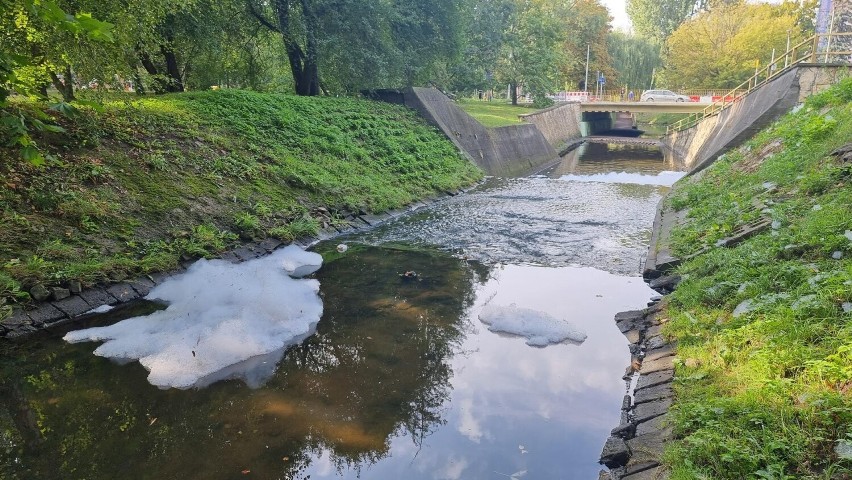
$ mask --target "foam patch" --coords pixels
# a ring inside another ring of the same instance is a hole
[[[113,325],[69,332],[64,338],[67,342],[104,341],[93,353],[119,361],[138,361],[150,372],[148,378],[150,383],[161,388],[181,388],[202,387],[224,378],[241,378],[251,386],[258,386],[271,376],[285,349],[302,341],[314,333],[323,310],[318,280],[292,278],[288,275],[300,277],[316,271],[322,265],[322,257],[291,245],[266,257],[236,264],[220,260],[200,260],[192,265],[186,273],[169,279],[152,290],[146,298],[165,301],[169,307],[146,316],[130,318]]]
[[[485,306],[479,314],[480,321],[488,326],[489,331],[500,332],[527,338],[526,343],[531,346],[541,347],[570,341],[571,342],[582,343],[588,336],[568,322],[554,317],[544,312],[518,307],[513,304],[509,306]]]
[[[684,176],[686,172],[662,171],[655,175],[651,175],[638,173],[618,172],[605,173],[586,175],[563,175],[559,179],[564,181],[587,182],[614,183],[666,186],[671,186],[678,180]]]

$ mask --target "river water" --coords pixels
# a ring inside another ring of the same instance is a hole
[[[490,179],[471,193],[454,197],[372,231],[317,246],[326,263],[317,273],[324,312],[314,334],[285,354],[263,386],[253,389],[238,381],[221,381],[202,389],[160,390],[147,383],[145,369],[133,361],[123,365],[92,355],[92,343],[67,344],[57,335],[41,336],[23,345],[3,345],[0,375],[4,403],[0,411],[0,478],[313,479],[363,478],[368,479],[597,479],[597,457],[610,429],[617,425],[625,386],[621,378],[629,361],[627,343],[611,319],[616,312],[643,307],[653,294],[638,276],[657,202],[676,175],[668,173],[660,152],[648,148],[589,144],[567,155],[560,164],[530,178]],[[528,309],[569,322],[587,338],[536,349],[519,336],[492,332],[478,317],[484,308]],[[142,303],[130,310],[106,314],[93,322],[104,325],[162,307]],[[344,254],[335,249],[339,242],[350,246]]]

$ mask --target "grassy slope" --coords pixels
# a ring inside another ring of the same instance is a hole
[[[833,89],[810,99],[803,110],[787,116],[712,166],[700,180],[684,185],[670,201],[674,208],[690,208],[690,222],[674,234],[675,249],[683,257],[728,235],[734,227],[757,217],[761,213],[751,207],[755,199],[763,202],[776,227],[731,248],[714,248],[679,267],[685,279],[669,300],[669,332],[678,342],[676,401],[673,426],[681,439],[666,452],[675,479],[820,478],[852,478],[851,460],[841,460],[834,450],[838,444],[852,445],[852,312],[844,312],[843,303],[852,302],[852,241],[848,237],[852,228],[852,164],[829,154],[852,139],[852,78]],[[751,298],[754,309],[734,317],[734,308]]]
[[[524,106],[514,106],[505,102],[496,100],[491,102],[467,99],[460,99],[458,104],[462,109],[477,120],[486,127],[491,128],[512,125],[520,124],[521,122],[517,115],[533,113],[536,109]]]
[[[461,156],[447,139],[410,111],[399,106],[349,99],[303,98],[238,91],[219,91],[144,98],[128,97],[106,102],[104,112],[85,111],[72,120],[58,119],[69,132],[41,139],[58,158],[48,168],[36,169],[21,163],[12,152],[0,151],[0,249],[0,301],[28,301],[26,291],[37,282],[54,286],[75,279],[85,283],[117,280],[139,273],[173,268],[182,257],[210,256],[234,243],[237,238],[275,236],[287,240],[316,231],[322,224],[335,221],[335,212],[360,210],[378,212],[401,206],[434,193],[468,185],[481,177],[481,172]]]

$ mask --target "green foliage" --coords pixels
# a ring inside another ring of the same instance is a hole
[[[696,11],[700,11],[708,2],[704,0],[697,2],[693,0],[628,0],[626,4],[627,12],[637,34],[657,44],[662,44],[680,24]]]
[[[851,79],[809,100],[801,111],[785,116],[735,152],[729,152],[701,176],[678,187],[669,202],[674,209],[689,208],[688,222],[673,232],[673,248],[682,258],[705,247],[708,251],[684,263],[679,270],[684,279],[669,301],[667,333],[679,342],[674,428],[679,439],[666,454],[675,479],[700,478],[844,478],[852,473],[847,460],[840,459],[833,448],[852,434],[852,331],[848,306],[852,299],[852,243],[845,232],[852,231],[850,167],[829,153],[852,139],[852,110],[846,96],[852,83]],[[774,227],[732,248],[715,247],[716,241],[761,214],[774,221]]]
[[[230,90],[146,97],[135,100],[126,96],[105,97],[101,111],[83,106],[73,118],[57,117],[65,133],[44,132],[39,140],[55,160],[38,169],[22,162],[0,163],[0,292],[7,302],[20,300],[36,282],[57,286],[74,279],[86,284],[118,280],[140,273],[174,268],[182,258],[210,257],[233,245],[239,232],[248,237],[276,236],[287,241],[317,232],[322,219],[347,211],[382,211],[400,207],[418,199],[469,184],[481,178],[481,171],[461,156],[452,143],[408,109],[388,104],[341,98],[304,98]],[[30,116],[39,115],[41,103],[19,103]]]
[[[618,83],[626,88],[638,91],[651,85],[654,70],[662,66],[660,54],[660,46],[644,38],[617,31],[610,34],[608,40],[608,50],[613,60],[613,67],[618,73]]]
[[[486,127],[496,127],[512,125],[516,125],[520,123],[519,115],[528,114],[536,111],[528,107],[511,105],[502,101],[485,101],[462,99],[457,103],[464,111],[475,118]]]
[[[734,88],[754,74],[756,65],[765,66],[770,62],[773,50],[779,54],[785,51],[788,34],[793,45],[804,39],[804,33],[795,12],[786,4],[776,5],[736,2],[729,4],[723,4],[699,14],[680,25],[666,41],[665,69],[662,73],[662,83],[672,88]]]

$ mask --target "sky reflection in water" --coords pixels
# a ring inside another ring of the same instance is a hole
[[[627,343],[611,319],[619,311],[642,306],[653,293],[639,278],[617,276],[591,268],[547,268],[527,266],[503,266],[496,269],[486,284],[478,289],[475,303],[467,313],[473,327],[461,347],[461,353],[452,359],[452,391],[444,417],[447,424],[418,445],[408,435],[392,439],[389,457],[361,472],[362,478],[452,479],[469,478],[503,478],[525,470],[528,478],[594,478],[600,468],[595,461],[608,431],[618,423],[624,383],[620,378],[626,365]],[[490,332],[476,320],[477,313],[486,301],[534,308],[568,320],[588,333],[588,339],[580,346],[563,344],[540,349],[527,346],[522,338],[502,336]],[[338,474],[326,452],[306,473],[313,478],[337,478]],[[343,473],[344,478],[355,478],[355,471]]]

